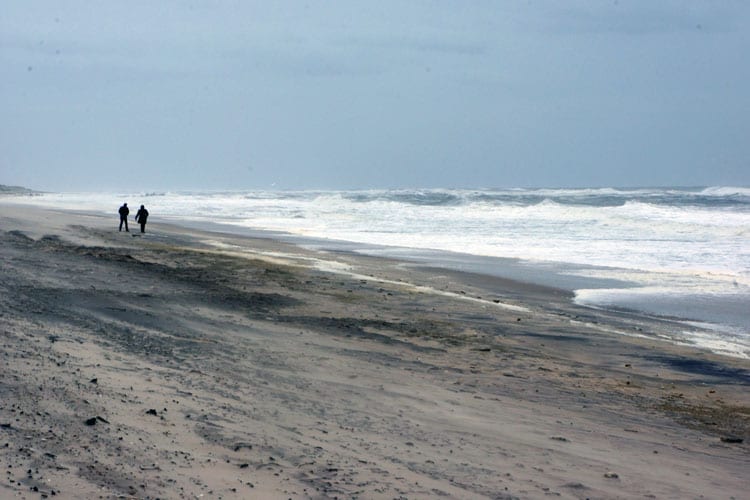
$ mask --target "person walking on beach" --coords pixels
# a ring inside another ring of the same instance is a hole
[[[129,208],[127,207],[127,203],[124,203],[119,209],[120,222],[119,227],[119,231],[122,231],[123,224],[124,222],[126,232],[129,232],[127,217],[129,214]]]
[[[149,213],[142,204],[135,217],[135,219],[140,225],[141,229],[141,233],[145,233],[145,227]]]

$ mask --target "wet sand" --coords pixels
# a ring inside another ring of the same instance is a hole
[[[680,325],[669,321],[575,306],[567,292],[494,277],[415,267],[399,261],[334,252],[314,252],[275,240],[193,230],[157,223],[148,224],[146,236],[116,231],[117,218],[0,204],[0,469],[0,498],[469,498],[745,498],[750,481],[750,362],[657,340]]]

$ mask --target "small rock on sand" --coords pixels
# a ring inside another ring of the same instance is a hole
[[[726,443],[730,443],[737,444],[744,442],[743,438],[741,438],[734,436],[727,436],[725,437],[721,437],[721,441]]]

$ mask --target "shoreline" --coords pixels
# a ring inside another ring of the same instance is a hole
[[[734,319],[747,316],[740,298],[731,303],[729,296],[712,303],[697,295],[691,297],[702,304],[698,310],[681,304],[691,304],[690,295],[680,299],[644,296],[636,300],[623,301],[591,300],[591,295],[607,294],[610,288],[625,297],[638,287],[637,283],[609,277],[594,276],[586,273],[606,272],[608,268],[560,262],[533,263],[514,258],[491,257],[437,250],[429,250],[384,246],[303,236],[280,232],[252,229],[233,224],[172,220],[168,223],[190,230],[196,228],[204,231],[267,239],[274,239],[309,250],[335,254],[346,253],[356,256],[378,257],[399,261],[414,268],[443,273],[455,272],[474,276],[478,279],[487,276],[518,283],[552,288],[571,294],[571,301],[582,307],[611,312],[620,312],[672,322],[677,326],[671,330],[668,341],[685,346],[693,346],[723,355],[750,360],[750,334],[745,325],[749,320],[744,320],[739,324],[728,322],[722,314],[728,312],[731,307]],[[726,306],[720,313],[707,310],[719,304]]]
[[[688,344],[696,343],[707,349],[750,360],[750,318],[746,311],[745,303],[750,300],[746,280],[735,281],[733,288],[721,275],[708,271],[694,273],[680,270],[598,266],[581,263],[525,260],[515,257],[494,257],[437,250],[359,243],[277,231],[257,229],[231,223],[229,219],[219,222],[200,217],[193,220],[184,218],[181,211],[162,207],[166,211],[161,221],[185,227],[188,231],[196,229],[262,238],[271,238],[312,250],[351,252],[385,257],[412,262],[416,264],[492,275],[561,288],[575,292],[577,303],[596,308],[631,310],[653,316],[683,320],[684,331],[673,336],[675,341]],[[80,198],[77,203],[83,207],[102,206],[102,200],[92,204]],[[64,196],[55,202],[66,209],[71,206]],[[697,327],[700,331],[699,335],[690,335]],[[12,203],[23,202],[23,198],[16,198]],[[96,212],[107,217],[109,212]]]
[[[635,307],[589,304],[576,298],[576,286],[605,286],[612,283],[626,283],[614,279],[580,276],[564,276],[564,266],[581,269],[581,265],[561,263],[549,272],[513,258],[485,257],[434,250],[425,251],[405,248],[406,254],[391,253],[392,247],[378,247],[351,242],[300,236],[281,232],[252,229],[237,225],[176,219],[157,224],[163,229],[157,238],[178,238],[181,243],[213,249],[225,254],[246,257],[248,250],[246,243],[261,244],[250,252],[252,256],[266,259],[271,262],[305,267],[310,266],[329,273],[357,276],[344,268],[370,260],[380,267],[387,263],[396,270],[389,275],[400,282],[399,272],[406,270],[423,275],[423,280],[429,281],[429,276],[435,274],[467,278],[473,283],[484,283],[474,293],[481,294],[495,286],[543,290],[555,296],[567,296],[571,306],[616,317],[621,316],[638,318],[661,325],[669,334],[643,338],[701,350],[714,355],[731,357],[746,361],[748,357],[724,350],[717,351],[684,338],[680,333],[689,330],[705,334],[712,331],[726,332],[728,326],[676,315],[660,314]],[[4,207],[39,214],[56,214],[61,216],[51,228],[59,231],[66,225],[63,220],[66,213],[92,221],[103,231],[112,226],[111,217],[86,210],[50,209],[34,205],[4,204],[0,198],[0,211]],[[453,293],[454,298],[468,299],[460,293]],[[79,242],[74,233],[65,237]],[[37,237],[43,236],[43,230],[35,230]],[[461,261],[461,266],[452,265],[452,261]],[[489,270],[489,262],[499,265]],[[147,237],[151,239],[156,236],[150,231]],[[632,332],[618,332],[632,337]],[[232,246],[243,250],[232,252]],[[233,241],[230,246],[221,241]],[[280,246],[287,252],[279,252]],[[471,262],[464,266],[464,260]],[[37,218],[33,222],[42,222]]]
[[[0,412],[0,459],[9,472],[0,491],[37,498],[40,491],[64,498],[102,496],[192,498],[200,494],[226,498],[397,498],[523,498],[553,495],[565,498],[645,496],[668,497],[740,497],[748,487],[744,474],[750,464],[750,367],[746,361],[657,340],[677,325],[666,319],[579,306],[562,290],[485,275],[416,266],[382,257],[307,249],[276,240],[149,223],[145,237],[117,232],[115,218],[0,204],[0,240],[4,366]]]

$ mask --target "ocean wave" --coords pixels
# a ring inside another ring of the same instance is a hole
[[[526,189],[521,188],[505,189],[452,190],[446,189],[382,190],[335,192],[337,196],[355,203],[390,202],[421,206],[463,206],[478,203],[493,205],[531,206],[550,200],[562,205],[602,207],[615,207],[624,205],[630,202],[641,202],[669,206],[696,206],[717,207],[750,204],[750,189],[731,187],[715,187],[713,188],[568,188],[558,189],[548,188]],[[329,196],[335,193],[316,192],[317,197]]]
[[[337,194],[342,198],[356,203],[387,202],[401,203],[406,205],[427,206],[454,206],[464,204],[467,200],[462,192],[447,190],[431,189],[429,190],[379,190],[361,191],[341,192]]]
[[[750,200],[750,187],[717,186],[708,187],[699,192],[704,196],[733,197],[743,197]]]
[[[419,189],[328,191],[324,190],[302,191],[267,191],[196,193],[182,193],[192,197],[233,199],[240,198],[252,201],[261,200],[344,205],[349,204],[359,205],[385,203],[393,206],[416,207],[463,207],[478,205],[486,207],[533,206],[550,200],[561,206],[619,207],[637,202],[670,207],[691,206],[714,207],[750,207],[750,188],[714,187],[710,188],[567,188],[558,189],[552,188],[470,189]]]

